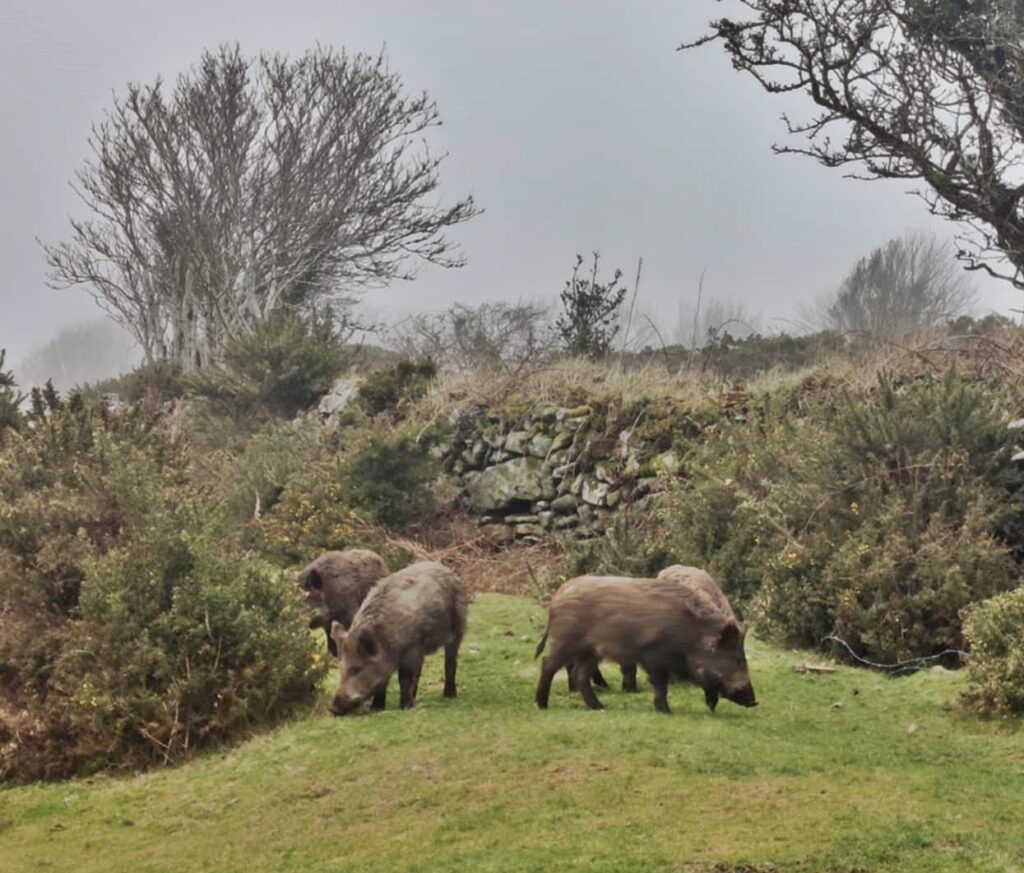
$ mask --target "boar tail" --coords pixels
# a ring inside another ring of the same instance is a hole
[[[535,659],[540,656],[546,644],[548,637],[548,632],[546,628],[535,650]]]

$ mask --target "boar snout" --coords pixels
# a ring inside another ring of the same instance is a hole
[[[729,700],[739,705],[746,707],[754,707],[758,705],[752,685],[748,683],[745,686],[729,691],[726,695]]]
[[[331,712],[336,716],[343,716],[353,711],[363,702],[361,698],[354,697],[341,693],[339,693],[334,696],[329,707]]]

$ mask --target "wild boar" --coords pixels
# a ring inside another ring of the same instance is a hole
[[[727,598],[715,579],[706,571],[696,567],[676,564],[665,568],[659,572],[657,579],[668,579],[686,587],[693,592],[695,596],[706,600],[708,610],[719,610],[724,618],[739,623]],[[556,594],[585,585],[591,586],[605,584],[616,579],[632,581],[631,577],[597,577],[590,576],[576,578],[565,583]],[[622,691],[627,692],[637,692],[637,665],[633,663],[624,663],[620,665],[622,673]],[[594,684],[607,689],[608,685],[598,670],[591,677]],[[576,690],[571,664],[568,668],[570,676],[569,687],[570,691]]]
[[[708,572],[697,567],[676,564],[665,568],[657,574],[657,579],[668,579],[688,588],[699,596],[706,598],[710,606],[720,611],[726,618],[738,623],[736,616],[726,596],[717,582]]]
[[[355,617],[348,632],[338,621],[332,625],[332,635],[341,654],[341,679],[329,709],[336,715],[343,715],[352,711],[368,698],[372,698],[371,709],[380,710],[385,706],[386,690],[392,673],[398,672],[401,708],[407,709],[413,706],[417,694],[419,678],[425,656],[444,647],[444,694],[446,698],[455,698],[458,651],[466,626],[468,603],[461,584],[454,572],[437,562],[418,562],[383,579],[372,588]]]
[[[370,589],[380,579],[390,574],[390,570],[384,560],[372,550],[350,549],[343,551],[330,551],[321,555],[305,567],[298,575],[297,582],[306,594],[306,600],[311,612],[309,627],[323,628],[327,637],[327,645],[332,655],[337,655],[338,651],[331,633],[332,622],[337,622],[347,629]]]
[[[654,689],[654,706],[658,712],[670,713],[667,697],[668,680],[675,677],[702,687],[707,705],[714,711],[720,696],[744,706],[757,705],[744,654],[744,629],[701,595],[671,579],[652,580],[611,577],[581,577],[552,600],[547,627],[536,650],[538,657],[550,642],[550,652],[543,660],[535,698],[539,708],[547,708],[552,678],[562,666],[572,665],[575,682],[588,708],[603,709],[591,686],[592,671],[602,659],[624,664],[640,664],[648,674]]]

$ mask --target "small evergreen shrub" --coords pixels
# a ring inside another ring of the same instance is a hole
[[[236,335],[226,340],[218,364],[189,375],[187,381],[190,391],[211,401],[218,410],[237,417],[290,417],[312,406],[329,391],[333,383],[349,364],[349,357],[337,321],[331,312],[306,317],[290,311],[278,311],[254,325],[249,332]]]
[[[24,398],[17,390],[17,385],[12,372],[4,370],[6,350],[0,348],[0,441],[2,441],[3,433],[6,429],[17,430],[21,424],[20,404]]]
[[[963,700],[971,709],[986,715],[1024,715],[1024,588],[1017,588],[968,607],[965,614],[964,635],[970,648],[967,660],[968,686]]]

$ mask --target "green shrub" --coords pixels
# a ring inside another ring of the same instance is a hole
[[[755,616],[763,632],[789,644],[815,645],[829,633],[842,637],[862,656],[889,662],[933,654],[962,644],[960,613],[966,605],[1011,587],[1016,573],[1009,546],[1021,542],[1020,473],[1009,461],[1010,438],[994,401],[984,390],[953,375],[938,380],[926,378],[903,383],[884,377],[873,391],[803,401],[798,414],[784,395],[750,410],[748,421],[700,444],[687,459],[688,483],[664,498],[665,542],[680,558],[707,566],[720,580],[738,608]]]
[[[964,634],[970,648],[967,661],[968,686],[963,699],[970,708],[987,715],[1024,715],[1024,588],[1018,588],[976,604],[965,611]]]
[[[24,398],[17,390],[17,386],[13,374],[3,369],[6,356],[6,349],[0,349],[0,440],[5,429],[18,429],[21,423],[20,404]]]
[[[118,414],[37,392],[27,428],[0,451],[0,608],[0,777],[30,779],[61,776],[104,767],[132,767],[179,760],[196,750],[287,714],[295,705],[312,699],[321,671],[293,585],[222,537],[220,518],[210,501],[190,485],[182,452],[138,408]]]
[[[287,563],[303,562],[321,551],[368,544],[373,526],[399,528],[429,516],[437,507],[433,485],[439,473],[438,464],[427,455],[427,446],[402,433],[381,435],[358,433],[340,456],[328,459],[298,473],[289,480],[278,501],[261,525],[261,541],[268,554]]]
[[[189,375],[187,383],[192,392],[213,402],[218,410],[237,417],[290,417],[313,406],[329,389],[348,364],[349,356],[333,314],[304,316],[288,311],[279,311],[254,325],[251,331],[231,337],[225,342],[219,362],[213,366]]]
[[[371,375],[360,387],[358,393],[359,403],[368,414],[375,415],[386,412],[400,412],[403,407],[423,396],[437,375],[437,365],[430,359],[419,361],[401,361],[393,368]]]

